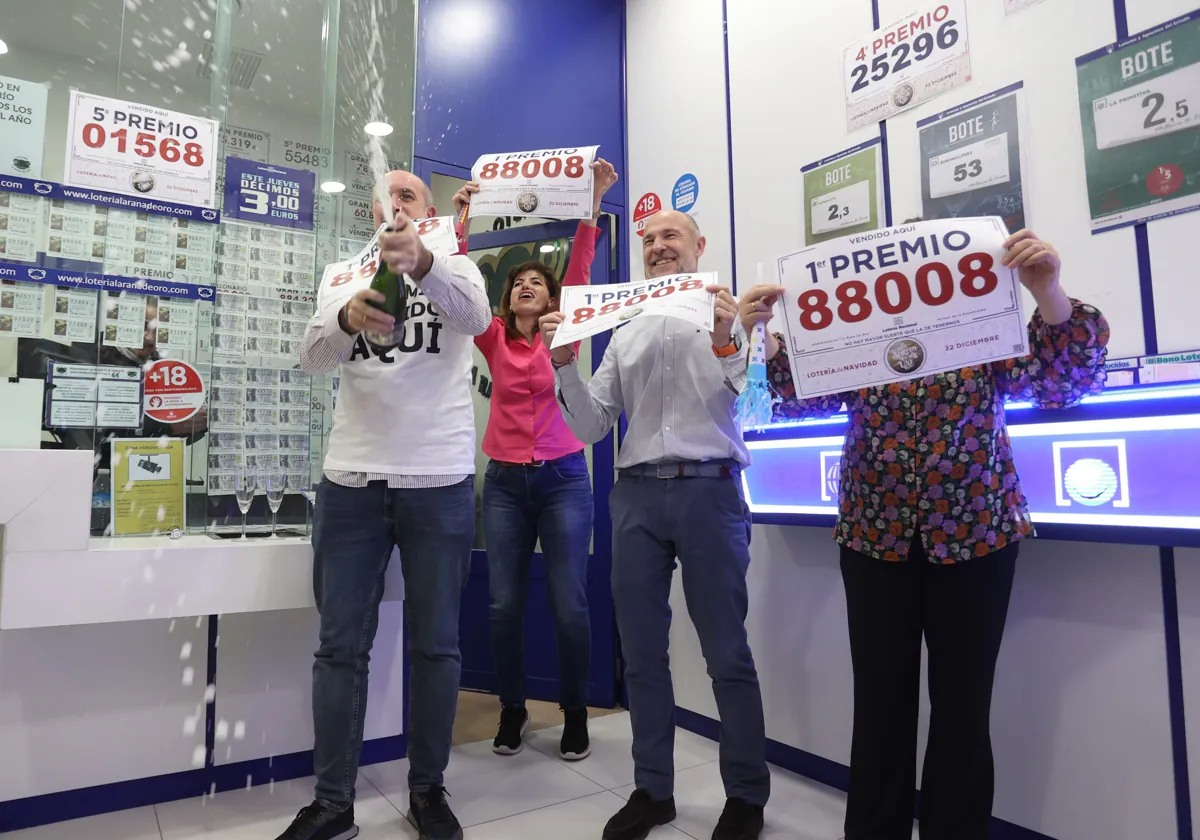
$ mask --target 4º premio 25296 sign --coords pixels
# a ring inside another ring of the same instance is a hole
[[[1022,312],[1019,283],[1013,271],[1001,265],[1007,233],[1001,218],[992,217],[929,221],[859,234],[820,244],[778,259],[778,281],[787,289],[783,306],[790,358],[797,392],[802,398],[834,394],[1023,355],[1028,353],[1028,332]]]
[[[882,120],[920,104],[971,79],[965,0],[945,0],[926,5],[904,18],[877,30],[870,36],[848,46],[845,51],[844,65],[848,126],[851,131]]]
[[[215,205],[217,121],[164,109],[72,90],[70,94],[64,184],[74,187],[89,187],[142,198],[151,198],[208,208]]]

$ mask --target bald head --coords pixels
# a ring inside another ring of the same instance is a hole
[[[411,220],[436,215],[431,189],[413,173],[402,170],[393,170],[386,175],[392,203],[392,215],[398,214],[402,209]],[[381,208],[377,204],[373,207],[376,226],[383,223]]]
[[[645,276],[649,278],[697,271],[699,257],[704,253],[706,242],[694,218],[687,214],[674,210],[663,210],[650,217],[644,230],[643,243],[643,255]]]

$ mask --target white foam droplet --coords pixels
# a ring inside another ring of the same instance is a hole
[[[184,731],[183,733],[185,737],[192,737],[197,733],[199,717],[195,715],[189,715],[184,722]]]
[[[204,699],[205,703],[210,704],[214,702],[216,690],[215,684],[210,684],[205,687]]]
[[[157,560],[162,558],[164,552],[163,548],[159,547],[154,550],[153,555],[153,559]]]
[[[200,768],[205,765],[205,759],[206,753],[204,745],[198,745],[193,749],[192,762],[192,767]]]
[[[245,732],[246,728],[245,721],[240,720],[235,722],[233,732],[233,738],[238,741],[243,740],[245,736]]]
[[[182,63],[177,55],[172,55],[167,57],[166,64],[173,68],[177,68],[181,66],[181,62]]]
[[[157,511],[157,520],[160,522],[164,522],[166,517],[166,512],[165,505],[159,504]]]
[[[144,582],[149,583],[153,581],[154,577],[154,572],[151,566],[148,565],[143,568],[143,578]]]
[[[191,686],[194,684],[195,670],[192,666],[187,666],[183,669],[182,682],[183,686]]]
[[[176,624],[175,619],[171,619],[168,628],[168,633],[173,633]]]
[[[253,785],[252,784],[252,775],[247,774],[246,779],[246,786],[247,790],[251,789]]]
[[[170,437],[166,435],[161,435],[157,442],[158,447],[162,449],[166,449],[170,444]]]
[[[192,652],[193,645],[190,641],[183,643],[180,654],[181,661],[185,661],[189,659]]]
[[[215,730],[215,739],[218,741],[224,741],[228,738],[229,732],[229,725],[227,721],[221,718],[217,723]]]

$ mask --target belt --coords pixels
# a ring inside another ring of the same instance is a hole
[[[556,459],[545,460],[526,462],[509,462],[496,459],[492,459],[493,462],[502,467],[515,467],[540,468],[549,465],[553,465],[582,455],[582,449],[581,451],[569,454]]]
[[[671,461],[656,463],[646,463],[619,469],[620,478],[644,478],[667,479],[703,477],[708,478],[729,478],[740,472],[743,466],[738,462],[731,460],[715,460],[711,461]]]

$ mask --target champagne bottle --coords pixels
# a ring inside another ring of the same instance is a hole
[[[403,341],[407,308],[407,288],[403,277],[392,271],[384,261],[380,259],[379,266],[369,288],[379,292],[385,297],[383,301],[368,301],[371,305],[394,318],[394,326],[390,331],[380,332],[364,330],[364,338],[375,352],[384,353],[396,347]]]

